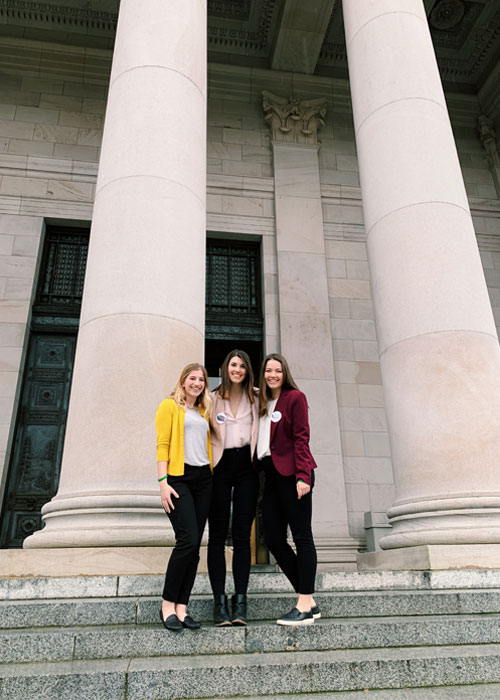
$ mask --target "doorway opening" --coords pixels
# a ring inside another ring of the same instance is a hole
[[[209,375],[211,389],[215,388],[219,383],[221,365],[227,354],[234,349],[244,350],[250,356],[256,384],[263,356],[263,323],[261,285],[260,242],[238,241],[215,238],[208,238],[207,243],[206,272],[206,317],[205,364]],[[268,553],[263,541],[260,510],[259,508],[252,532],[252,564],[268,564]]]
[[[58,487],[66,421],[80,313],[89,239],[89,229],[61,227],[47,227],[31,321],[22,386],[3,506],[0,548],[21,548],[24,539],[42,527],[41,509],[55,494]]]

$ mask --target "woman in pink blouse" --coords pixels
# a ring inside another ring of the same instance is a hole
[[[250,542],[251,528],[255,516],[258,490],[258,479],[252,464],[258,433],[258,403],[253,383],[253,373],[249,356],[242,350],[232,350],[224,360],[221,371],[221,384],[212,392],[213,406],[211,417],[211,438],[214,470],[213,475],[213,495],[209,518],[208,571],[214,597],[214,622],[215,626],[246,625],[247,590],[249,577],[251,556]],[[232,502],[233,573],[235,593],[232,597],[232,609],[230,615],[225,590],[226,567],[225,558],[225,544],[228,532]]]

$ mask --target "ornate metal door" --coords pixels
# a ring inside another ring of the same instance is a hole
[[[21,547],[24,539],[42,526],[40,508],[51,499],[57,491],[80,311],[89,237],[87,230],[49,227],[46,234],[36,295],[32,310],[32,319],[21,393],[2,514],[0,548]]]
[[[206,273],[206,339],[226,339],[232,342],[245,340],[255,342],[262,341],[262,329],[263,325],[260,288],[260,248],[258,243],[229,241],[218,239],[208,239],[207,244]]]
[[[51,499],[57,490],[73,364],[76,340],[76,333],[69,335],[34,333],[31,338],[17,431],[13,451],[13,464],[17,466],[9,480],[5,511],[2,523],[2,547],[21,547],[24,539],[41,527],[40,508]]]
[[[207,244],[206,273],[206,324],[205,363],[210,376],[217,376],[221,362],[227,353],[236,347],[247,352],[251,359],[253,366],[257,371],[262,357],[263,321],[261,303],[260,244],[246,241],[230,241],[222,239],[208,239]]]

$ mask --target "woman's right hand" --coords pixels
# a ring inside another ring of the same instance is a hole
[[[178,493],[170,486],[166,480],[160,482],[160,493],[162,505],[167,514],[175,509],[173,502],[173,497],[179,498]]]

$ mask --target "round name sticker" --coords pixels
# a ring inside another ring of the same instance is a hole
[[[282,417],[282,413],[279,411],[274,411],[271,415],[271,421],[275,423],[279,422]]]
[[[216,417],[216,421],[218,424],[222,424],[225,423],[226,419],[226,417],[225,413],[218,413]]]

